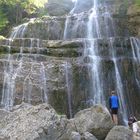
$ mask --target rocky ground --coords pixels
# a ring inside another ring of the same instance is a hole
[[[140,138],[140,137],[136,136],[131,130],[126,127],[122,126],[114,126],[110,115],[107,109],[101,105],[97,105],[87,109],[81,111],[77,113],[73,119],[67,119],[65,115],[58,115],[56,112],[50,105],[46,104],[41,104],[37,106],[34,106],[27,104],[24,103],[18,106],[15,106],[11,112],[3,111],[5,110],[0,110],[0,140],[139,140]]]

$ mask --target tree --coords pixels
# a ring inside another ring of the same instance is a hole
[[[2,30],[5,26],[6,28],[7,23],[8,25],[8,20],[6,16],[1,10],[0,8],[0,30]]]
[[[0,3],[0,20],[1,18],[0,23],[0,35],[1,33],[6,26],[10,27],[18,25],[18,24],[22,23],[23,19],[25,18],[29,18],[33,15],[38,11],[39,11],[39,8],[44,6],[44,2],[45,4],[47,0],[39,0],[41,1],[37,0],[1,0]]]

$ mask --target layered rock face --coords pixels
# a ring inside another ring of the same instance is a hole
[[[132,32],[136,34],[134,35],[140,36],[140,29],[139,24],[140,26],[140,19],[139,21],[140,17],[140,13],[139,6],[135,5],[131,6],[128,10],[128,16],[129,30],[134,31]],[[132,10],[135,9],[134,11]]]

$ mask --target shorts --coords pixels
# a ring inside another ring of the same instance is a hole
[[[112,114],[118,114],[118,108],[112,108],[111,111]]]

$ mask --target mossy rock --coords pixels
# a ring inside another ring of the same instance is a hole
[[[0,40],[2,40],[6,39],[4,36],[0,35]]]

